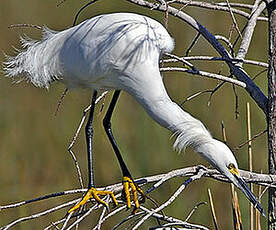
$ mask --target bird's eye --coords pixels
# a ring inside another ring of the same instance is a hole
[[[231,163],[227,166],[229,171],[229,172],[233,174],[234,175],[239,176],[240,175],[239,171],[233,163]]]
[[[235,169],[235,167],[233,163],[230,163],[228,166],[228,168],[229,170],[234,169]]]

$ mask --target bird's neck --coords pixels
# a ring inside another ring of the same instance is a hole
[[[140,102],[151,117],[162,126],[168,129],[173,132],[176,136],[174,147],[179,151],[185,150],[186,146],[191,146],[195,151],[203,144],[204,144],[213,140],[210,134],[203,124],[198,120],[185,111],[178,105],[172,101],[169,97],[166,92],[163,92],[162,97],[150,98],[143,97]]]
[[[197,152],[197,148],[201,145],[212,140],[212,137],[204,126],[200,121],[193,117],[170,99],[164,85],[157,65],[148,65],[141,67],[136,65],[135,71],[129,72],[130,76],[126,75],[123,79],[124,86],[123,88],[136,98],[136,99],[144,108],[151,117],[162,126],[172,131],[176,136],[174,147],[180,151],[184,150],[186,146],[191,145]]]

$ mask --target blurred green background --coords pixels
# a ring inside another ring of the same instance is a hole
[[[79,123],[83,110],[90,102],[91,92],[84,90],[72,91],[65,97],[58,115],[54,116],[58,101],[64,89],[63,85],[56,83],[48,90],[36,88],[28,83],[13,84],[11,80],[1,76],[0,81],[0,205],[33,198],[50,193],[79,187],[74,164],[67,150],[70,141]],[[137,102],[127,94],[122,93],[113,118],[113,131],[134,178],[167,172],[173,169],[201,164],[210,166],[189,148],[185,153],[177,154],[172,148],[171,133],[153,122]],[[77,11],[86,1],[67,0],[61,7],[56,7],[57,0],[40,1],[34,0],[1,0],[0,9],[0,62],[4,61],[4,53],[11,55],[15,54],[13,47],[19,48],[19,35],[26,34],[33,38],[40,38],[40,30],[28,28],[7,28],[12,24],[25,23],[45,25],[54,30],[60,30],[70,27]],[[228,144],[232,149],[247,139],[246,124],[246,102],[250,102],[252,118],[252,133],[256,134],[266,128],[264,115],[243,89],[238,89],[240,118],[235,119],[235,98],[231,85],[226,85],[214,95],[211,105],[207,106],[209,95],[205,94],[185,104],[183,108],[202,121],[216,138],[221,139],[221,120],[225,124]],[[210,187],[214,198],[219,226],[223,229],[232,229],[232,217],[230,185],[204,178],[188,186],[174,204],[164,210],[167,214],[184,220],[189,212],[198,202],[206,201],[209,205],[201,206],[189,221],[213,228],[207,192]],[[95,169],[96,183],[99,187],[121,181],[121,173],[114,155],[101,125],[111,94],[106,97],[104,111],[97,107],[95,123]],[[170,96],[174,101],[181,103],[185,98],[198,91],[215,87],[219,82],[181,73],[164,73],[164,81]],[[102,13],[121,12],[135,12],[148,15],[162,22],[165,14],[144,8],[138,7],[125,1],[106,1],[102,0],[85,10],[81,15],[79,21]],[[191,15],[208,28],[210,32],[228,37],[231,29],[231,18],[228,14],[188,7],[183,10]],[[196,34],[186,23],[169,17],[169,30],[176,43],[175,54],[183,55]],[[8,223],[16,218],[40,211],[66,200],[66,198],[57,198],[9,210],[0,211],[0,226]],[[263,22],[259,22],[247,58],[267,61],[267,25]],[[255,172],[267,172],[267,149],[266,134],[253,142],[253,167]],[[66,209],[55,214],[17,225],[14,229],[39,229],[64,216]],[[152,193],[152,197],[161,202],[165,201],[185,179],[180,178],[165,184],[159,189]],[[74,149],[82,169],[85,185],[87,180],[87,169],[85,139],[82,131]],[[218,55],[201,37],[190,55]],[[195,62],[196,66],[204,70],[227,73],[227,68],[221,63]],[[244,229],[249,229],[249,204],[244,195],[239,194]],[[247,148],[245,147],[235,153],[241,169],[248,169]],[[83,230],[95,225],[99,212],[85,220],[81,225]],[[266,94],[266,72],[255,81]],[[246,71],[253,76],[262,69],[250,66],[245,66]],[[112,218],[103,228],[110,229],[121,216]],[[236,17],[241,28],[245,23],[244,18]],[[262,203],[267,211],[266,198],[265,194]],[[144,229],[152,226],[152,222],[148,222]],[[262,226],[266,225],[266,220],[262,217]],[[234,31],[233,37],[238,36]],[[127,215],[129,211],[122,214]]]

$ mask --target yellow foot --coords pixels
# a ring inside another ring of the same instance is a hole
[[[108,191],[97,191],[96,188],[93,187],[89,189],[86,194],[80,202],[69,210],[68,213],[70,213],[74,211],[82,206],[87,203],[89,199],[94,198],[98,203],[104,205],[108,210],[108,204],[102,200],[99,196],[100,195],[110,195],[115,206],[116,205],[117,207],[118,203],[113,193],[114,192]]]
[[[123,190],[122,195],[127,204],[127,208],[130,208],[131,206],[131,201],[129,187],[131,189],[134,202],[135,206],[133,213],[135,214],[137,210],[140,206],[139,202],[144,204],[146,196],[142,189],[135,183],[134,182],[130,177],[124,176],[123,179]],[[141,196],[140,202],[138,199],[138,192]]]

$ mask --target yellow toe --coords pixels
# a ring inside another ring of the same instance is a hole
[[[78,209],[85,204],[91,199],[94,198],[96,202],[103,205],[108,209],[108,204],[99,197],[100,196],[110,195],[114,204],[117,205],[118,205],[118,203],[113,193],[114,192],[108,191],[99,191],[95,188],[94,187],[90,188],[80,202],[69,210],[68,213],[70,213]]]
[[[142,199],[141,203],[145,201],[145,195],[142,189],[135,183],[134,182],[132,178],[125,176],[123,178],[123,193],[125,197],[127,208],[130,208],[131,206],[131,201],[130,188],[131,190],[131,191],[133,199],[135,205],[134,214],[136,211],[140,206],[139,200],[138,197],[138,193],[141,195]]]

